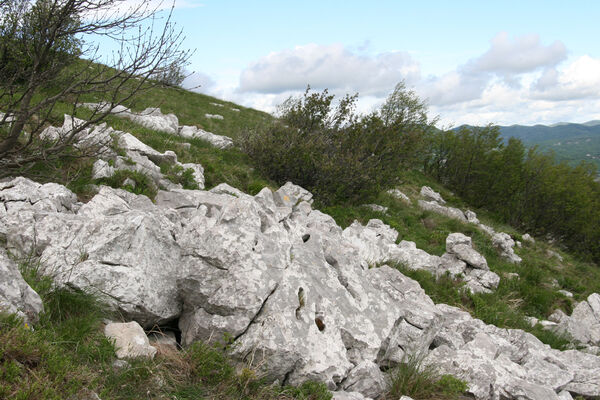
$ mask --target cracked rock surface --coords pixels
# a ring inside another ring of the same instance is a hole
[[[443,257],[432,256],[405,240],[397,244],[398,232],[376,219],[363,226],[356,222],[343,231],[330,216],[312,208],[310,192],[289,183],[274,192],[266,188],[253,197],[225,184],[208,191],[176,189],[158,192],[154,203],[144,196],[104,186],[87,204],[77,203],[74,195],[58,184],[50,188],[22,178],[0,184],[0,236],[13,255],[34,255],[40,259],[42,272],[53,276],[59,285],[95,290],[127,318],[147,327],[178,319],[184,345],[197,341],[221,340],[226,332],[233,341],[232,358],[243,365],[252,364],[272,380],[294,385],[310,379],[326,383],[330,390],[343,391],[337,398],[378,398],[384,391],[385,377],[380,368],[398,365],[407,354],[426,354],[426,360],[441,366],[445,371],[469,382],[469,391],[478,399],[554,399],[563,391],[591,397],[600,395],[600,357],[575,351],[560,352],[549,348],[524,331],[500,329],[476,320],[458,309],[433,303],[417,282],[388,266],[370,267],[394,259],[414,268],[466,270],[467,263],[448,254]],[[491,271],[469,267],[482,274]]]

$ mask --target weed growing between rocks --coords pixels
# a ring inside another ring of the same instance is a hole
[[[553,332],[544,329],[538,325],[532,327],[525,319],[528,302],[521,301],[522,293],[532,292],[533,298],[539,289],[535,286],[519,280],[502,280],[497,290],[491,293],[471,294],[462,288],[462,282],[445,275],[437,278],[428,271],[420,270],[411,270],[399,264],[392,265],[405,275],[417,281],[436,304],[442,303],[457,307],[469,312],[474,317],[480,319],[484,322],[503,328],[521,329],[531,333],[543,342],[554,348],[562,350],[569,348],[570,344],[569,338],[561,336]],[[522,285],[517,293],[514,289],[514,285]]]
[[[389,372],[389,392],[385,399],[398,399],[403,395],[408,396],[416,400],[453,400],[458,399],[468,390],[467,383],[452,376],[439,374],[433,366],[429,365],[423,365],[420,358],[414,355],[405,357],[405,360]]]

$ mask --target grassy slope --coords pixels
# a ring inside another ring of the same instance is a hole
[[[175,358],[167,354],[159,355],[155,361],[135,363],[129,372],[115,372],[110,365],[114,359],[113,350],[100,333],[101,321],[97,316],[87,322],[75,311],[66,318],[54,318],[51,303],[46,305],[50,314],[42,318],[42,323],[33,334],[5,320],[0,325],[0,360],[2,367],[0,374],[0,393],[11,398],[29,398],[16,388],[27,382],[26,387],[43,388],[49,394],[38,398],[60,398],[88,387],[98,391],[103,399],[138,398],[145,387],[150,390],[149,398],[169,398],[175,394],[180,398],[319,398],[322,387],[277,390],[263,386],[250,368],[241,375],[235,374],[220,352],[202,345],[184,352]],[[574,292],[576,301],[584,299],[590,292],[600,292],[600,269],[561,252],[565,260],[560,263],[546,255],[548,245],[538,240],[534,245],[525,244],[517,253],[524,259],[522,265],[513,265],[500,259],[491,245],[490,238],[472,226],[406,205],[386,194],[380,194],[376,202],[390,208],[386,215],[361,207],[344,205],[321,209],[331,214],[343,228],[356,219],[366,223],[371,218],[379,218],[400,232],[399,240],[413,240],[421,248],[433,254],[441,255],[445,249],[445,239],[449,233],[460,231],[472,236],[475,247],[485,256],[491,269],[501,275],[510,272],[517,272],[521,278],[510,280],[503,278],[497,292],[485,295],[468,295],[461,291],[459,282],[444,277],[437,281],[427,273],[401,270],[419,281],[429,295],[436,301],[459,306],[487,322],[500,326],[526,329],[554,347],[563,347],[566,341],[536,327],[530,328],[524,320],[525,315],[545,318],[557,307],[569,313],[574,305],[571,300],[558,293],[559,287]],[[249,159],[238,150],[218,150],[199,140],[188,140],[149,130],[124,119],[111,117],[106,121],[116,129],[130,132],[159,151],[174,150],[182,162],[197,162],[204,166],[208,188],[224,181],[251,194],[274,184],[254,170]],[[174,112],[179,118],[180,124],[195,125],[212,132],[236,138],[241,130],[255,127],[271,117],[266,114],[202,95],[172,88],[155,88],[145,94],[132,108],[138,110],[159,105],[163,112]],[[65,183],[86,198],[86,184],[91,182],[91,161],[79,161],[55,164],[55,169],[41,168],[37,172],[44,172],[42,179]],[[466,209],[466,205],[442,187],[418,173],[406,172],[399,187],[415,201],[421,185],[428,185],[441,192],[451,205]],[[509,227],[495,224],[492,215],[482,210],[475,210],[483,222],[520,238],[520,234]],[[62,123],[62,113],[68,110],[67,104],[57,106],[55,112],[56,124]],[[224,115],[224,120],[206,119],[205,113]],[[157,375],[164,378],[162,387],[154,381]],[[182,146],[183,142],[191,142],[190,150]],[[74,325],[74,329],[64,328],[63,324]],[[86,336],[78,333],[83,325]],[[554,278],[560,287],[552,286]],[[183,375],[172,371],[182,369]],[[222,103],[223,108],[210,103]],[[67,301],[78,303],[78,298]]]

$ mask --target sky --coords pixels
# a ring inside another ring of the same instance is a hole
[[[465,124],[550,124],[563,121],[582,122],[600,118],[600,1],[459,1],[355,1],[351,0],[289,1],[178,0],[173,19],[186,35],[183,46],[195,50],[187,68],[194,72],[184,84],[206,94],[269,112],[291,95],[301,94],[309,84],[315,91],[327,88],[333,94],[359,93],[359,111],[368,112],[381,105],[397,83],[402,81],[428,103],[431,116],[438,116],[443,127]]]

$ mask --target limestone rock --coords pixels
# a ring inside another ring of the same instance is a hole
[[[508,234],[501,232],[499,233],[495,233],[492,237],[492,243],[494,247],[498,250],[501,256],[505,258],[509,261],[513,263],[519,263],[523,260],[519,256],[515,254],[514,250],[515,242]]]
[[[23,319],[26,324],[35,324],[38,320],[38,315],[43,309],[42,301],[40,297],[24,280],[16,264],[8,256],[4,249],[0,246],[0,311],[15,314]]]
[[[453,207],[449,207],[443,206],[439,204],[435,201],[431,201],[419,200],[418,204],[422,209],[434,212],[440,214],[444,215],[450,218],[456,219],[463,222],[467,222],[467,219],[464,214],[461,210]]]
[[[468,222],[475,224],[479,224],[479,221],[477,217],[476,213],[470,210],[466,210],[464,214]]]
[[[117,358],[121,359],[142,358],[148,358],[152,359],[156,353],[157,349],[150,345],[148,338],[140,325],[136,321],[125,323],[111,323],[106,325],[104,331],[105,335],[110,339],[112,339],[115,345]]]
[[[498,328],[474,319],[467,313],[456,308],[445,305],[437,305],[438,309],[444,313],[444,321],[441,329],[434,339],[430,351],[425,359],[425,364],[434,364],[441,373],[450,373],[467,381],[470,392],[478,399],[513,398],[542,399],[550,398],[557,399],[557,392],[565,389],[574,394],[587,396],[600,392],[600,358],[573,350],[563,352],[551,349],[532,335],[519,330]]]
[[[201,129],[194,126],[182,126],[179,131],[179,135],[186,138],[198,138],[208,142],[214,146],[221,149],[225,149],[233,147],[233,143],[232,139],[226,136],[218,135]]]
[[[600,346],[600,295],[596,293],[592,293],[586,300],[579,303],[574,309],[570,317],[562,313],[558,310],[549,318],[558,323],[557,331],[566,333],[579,343],[590,346]]]
[[[465,261],[469,265],[474,268],[485,270],[489,270],[486,259],[479,253],[473,249],[471,238],[460,233],[451,233],[446,240],[446,250],[448,253],[456,255],[458,259]]]
[[[203,168],[200,164],[192,163],[182,163],[184,164],[179,164],[185,169],[191,169],[193,172],[193,176],[194,180],[197,184],[199,189],[204,189],[205,185],[204,169]]]
[[[373,211],[385,214],[388,210],[388,207],[383,206],[375,204],[364,204],[363,207],[371,209]]]
[[[523,235],[522,236],[522,240],[526,242],[533,243],[535,243],[535,239],[529,234],[527,233]]]
[[[360,393],[365,396],[372,397],[377,397],[386,390],[387,386],[386,378],[379,368],[379,366],[370,361],[363,361],[350,371],[343,383],[343,388],[345,391],[356,392]]]
[[[420,195],[429,201],[434,201],[440,204],[445,204],[446,202],[445,201],[440,194],[436,192],[431,188],[427,186],[424,186],[421,188]]]
[[[92,179],[108,178],[114,175],[115,171],[113,167],[109,165],[109,163],[101,159],[99,159],[94,162],[92,172]]]
[[[212,191],[175,189],[171,191],[159,191],[153,204],[147,197],[103,186],[86,205],[78,205],[63,187],[47,187],[21,178],[0,184],[0,235],[13,254],[30,254],[40,260],[41,272],[54,276],[57,284],[95,291],[128,318],[148,327],[178,319],[184,346],[198,340],[220,340],[226,332],[233,343],[231,356],[235,363],[256,368],[269,380],[295,385],[310,379],[324,382],[330,390],[349,389],[374,398],[382,396],[380,366],[395,366],[412,354],[425,354],[425,360],[468,382],[470,391],[478,399],[521,398],[556,398],[561,390],[588,397],[600,397],[600,357],[582,352],[553,350],[521,330],[502,329],[487,325],[456,308],[434,304],[418,283],[383,263],[389,261],[416,268],[460,274],[473,289],[490,290],[497,282],[492,272],[474,267],[456,257],[456,247],[470,245],[468,236],[449,241],[453,252],[440,257],[428,254],[409,241],[396,242],[399,233],[378,219],[363,225],[357,222],[342,230],[331,217],[311,207],[309,193],[291,183],[274,192],[266,187],[254,197],[223,185]],[[570,319],[591,321],[597,316],[598,298],[591,296]]]
[[[221,115],[217,114],[207,114],[209,113],[205,114],[205,117],[209,119],[215,119],[222,120],[225,118]]]
[[[409,197],[399,190],[397,189],[392,189],[387,191],[387,193],[396,198],[410,205],[411,203],[411,201]]]

